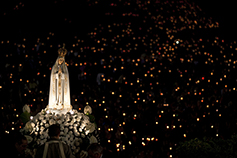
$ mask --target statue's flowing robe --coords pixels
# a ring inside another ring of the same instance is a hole
[[[58,57],[52,69],[50,79],[50,86],[49,97],[49,101],[48,108],[51,109],[69,109],[71,106],[70,101],[70,97],[69,80],[69,76],[67,67],[64,61],[60,66],[58,63],[58,59],[59,59]],[[59,67],[61,67],[61,69],[62,73],[59,73]]]

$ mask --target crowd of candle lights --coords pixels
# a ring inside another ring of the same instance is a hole
[[[188,1],[137,1],[133,0],[127,1],[117,0],[107,4],[108,9],[104,16],[111,20],[97,24],[84,38],[75,35],[66,39],[66,46],[68,53],[65,58],[69,72],[71,95],[71,103],[74,109],[81,111],[85,105],[91,105],[100,134],[102,145],[120,155],[147,157],[175,157],[176,153],[175,149],[181,142],[194,138],[213,137],[228,138],[235,133],[236,121],[236,80],[235,76],[236,52],[237,48],[236,41],[227,41],[215,34],[219,28],[219,23],[206,16],[198,6]],[[57,41],[58,33],[50,32],[46,35],[32,39],[25,37],[16,42],[9,39],[0,41],[1,55],[0,92],[1,96],[1,138],[23,127],[19,118],[23,105],[28,104],[31,108],[32,117],[47,106],[51,68],[57,57],[57,50],[62,46]],[[99,7],[102,1],[87,1],[88,7]],[[72,24],[77,20],[72,18]],[[125,7],[119,11],[119,7]]]

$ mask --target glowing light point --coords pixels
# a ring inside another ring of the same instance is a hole
[[[70,112],[73,116],[74,113],[75,112],[71,110]]]

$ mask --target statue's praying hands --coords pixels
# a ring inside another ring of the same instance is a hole
[[[61,75],[62,71],[61,67],[60,66],[59,69],[58,73],[60,73]]]

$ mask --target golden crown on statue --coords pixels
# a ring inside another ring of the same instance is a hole
[[[63,47],[58,50],[58,53],[59,57],[65,57],[66,53],[67,55],[67,50],[65,48],[65,44],[63,44]]]

